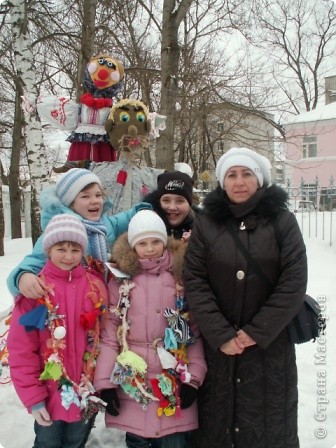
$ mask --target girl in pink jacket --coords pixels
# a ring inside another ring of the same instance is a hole
[[[180,279],[186,243],[168,237],[164,223],[156,213],[148,210],[141,210],[130,221],[128,233],[121,236],[114,245],[112,256],[119,269],[112,269],[116,279],[112,279],[109,284],[110,307],[101,334],[101,352],[97,362],[94,384],[97,390],[101,390],[101,397],[107,404],[105,421],[107,427],[114,427],[126,432],[126,446],[131,447],[186,448],[190,447],[191,431],[198,427],[198,421],[196,397],[198,387],[202,384],[206,371],[202,342],[196,328],[191,325],[183,296]]]
[[[102,279],[82,266],[81,260],[86,251],[88,239],[85,228],[78,218],[72,215],[63,214],[54,216],[46,227],[43,242],[43,247],[49,258],[40,275],[48,288],[48,293],[40,299],[30,299],[22,296],[15,302],[8,339],[9,361],[11,376],[15,389],[22,402],[35,419],[35,447],[44,448],[77,448],[84,446],[93,424],[95,414],[102,405],[101,400],[94,395],[95,391],[92,384],[95,365],[99,349],[99,337],[100,315],[104,312],[107,299],[107,289]]]

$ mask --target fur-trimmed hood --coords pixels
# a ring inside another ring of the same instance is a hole
[[[128,242],[127,233],[126,231],[115,242],[112,249],[112,259],[117,265],[120,270],[133,277],[141,273],[142,269],[137,255]],[[166,248],[170,256],[170,266],[169,270],[178,281],[182,275],[182,268],[187,244],[182,240],[177,240],[172,237],[168,237],[167,247]]]
[[[274,217],[282,211],[287,210],[288,195],[285,190],[272,184],[271,186],[262,188],[263,192],[260,200],[249,214],[253,214],[253,215],[263,219],[269,219]],[[235,217],[232,211],[232,203],[230,202],[226,193],[219,185],[216,189],[208,194],[205,199],[203,213],[208,215],[216,221],[219,222],[224,222]]]

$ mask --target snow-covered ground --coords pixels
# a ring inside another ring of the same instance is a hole
[[[319,230],[316,235],[314,225],[309,226],[309,218],[304,216],[302,222],[309,263],[309,280],[307,292],[320,301],[328,320],[328,326],[326,335],[313,343],[312,342],[297,346],[297,355],[299,378],[299,434],[302,448],[336,448],[336,376],[335,372],[336,360],[336,338],[334,325],[336,314],[336,219],[333,233],[333,245],[330,245],[330,231],[326,227],[325,234]],[[0,384],[0,448],[26,448],[33,445],[33,419],[27,412],[16,396],[11,384]],[[5,310],[12,304],[12,299],[6,287],[6,278],[11,269],[20,261],[23,256],[31,251],[31,239],[5,240],[5,256],[0,258],[0,285],[1,289],[0,312]],[[92,448],[102,448],[106,447],[125,448],[124,434],[116,430],[104,429],[103,416],[99,415],[96,421],[96,426],[91,433],[87,447]],[[0,338],[4,328],[0,327]],[[297,217],[300,224],[301,217]],[[317,218],[322,220],[322,215]],[[310,238],[307,237],[310,230]]]

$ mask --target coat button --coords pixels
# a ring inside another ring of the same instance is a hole
[[[237,378],[236,381],[238,383],[242,382],[241,381],[240,378]]]
[[[161,435],[160,434],[159,431],[156,431],[155,434],[157,436]]]
[[[160,313],[162,311],[160,309],[156,309],[156,313]]]
[[[245,274],[242,270],[238,270],[240,271],[237,271],[236,276],[238,280],[242,280],[245,276]]]
[[[235,430],[235,432],[239,432],[239,428],[237,427],[233,430]]]

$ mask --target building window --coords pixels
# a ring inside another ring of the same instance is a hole
[[[317,137],[315,136],[304,136],[303,139],[303,158],[317,157]]]
[[[284,170],[282,166],[280,165],[276,165],[276,182],[279,183],[284,183]]]
[[[222,122],[218,122],[217,125],[218,132],[223,132],[224,130],[224,123]]]

